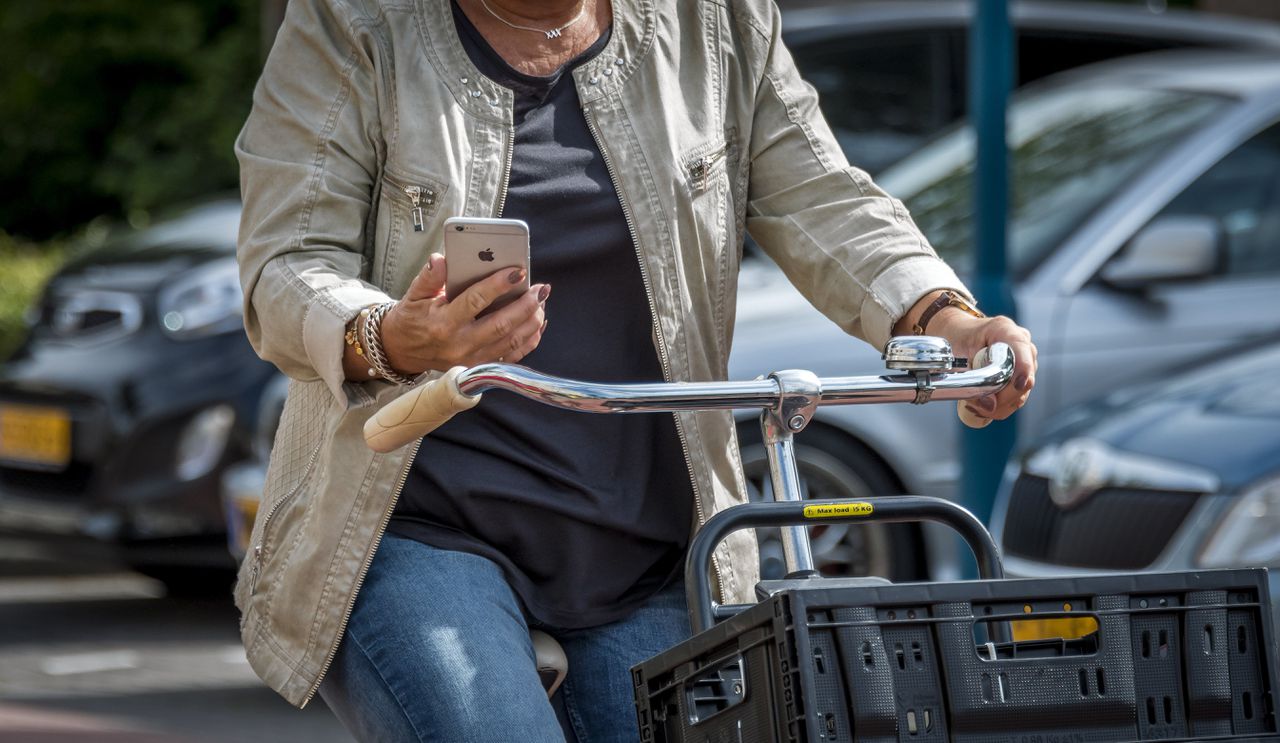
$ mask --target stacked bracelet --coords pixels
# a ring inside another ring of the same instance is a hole
[[[387,302],[362,310],[355,329],[363,347],[363,356],[370,366],[369,373],[399,385],[412,385],[414,380],[398,373],[391,366],[383,348],[380,330],[381,323],[386,314],[395,306],[397,302]]]

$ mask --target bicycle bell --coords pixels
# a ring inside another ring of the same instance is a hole
[[[911,372],[942,373],[952,370],[955,360],[952,348],[949,342],[943,338],[931,336],[901,336],[890,339],[882,356],[887,368],[893,370]]]

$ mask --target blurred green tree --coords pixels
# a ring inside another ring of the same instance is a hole
[[[7,359],[12,351],[19,345],[27,330],[24,315],[44,286],[49,276],[58,268],[66,253],[66,246],[58,241],[47,241],[37,246],[26,244],[0,232],[0,286],[4,287],[0,294],[0,360]]]
[[[57,2],[8,2],[0,4],[0,139],[4,154],[0,159],[0,231],[39,240],[67,233],[101,214],[130,216],[130,221],[144,221],[149,210],[236,185],[237,167],[232,150],[233,140],[249,110],[253,85],[260,69],[258,0],[61,0]]]

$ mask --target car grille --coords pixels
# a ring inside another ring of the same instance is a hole
[[[1197,502],[1198,494],[1109,487],[1098,490],[1082,503],[1066,511],[1051,500],[1047,478],[1024,474],[1014,484],[1003,530],[1003,548],[1008,554],[1058,565],[1104,569],[1140,569],[1148,566],[1157,559]]]
[[[93,475],[93,465],[73,461],[66,469],[56,472],[48,472],[4,466],[0,466],[0,498],[3,492],[29,496],[51,497],[57,499],[73,499],[77,500],[87,492]]]

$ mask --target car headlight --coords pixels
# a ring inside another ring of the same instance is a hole
[[[1203,567],[1280,567],[1280,476],[1251,489],[1237,499],[1212,535],[1202,552],[1199,561]]]
[[[161,325],[170,336],[182,340],[197,338],[238,329],[243,325],[243,295],[240,287],[237,263],[233,258],[208,263],[183,274],[160,292],[158,302]]]
[[[186,481],[194,480],[211,472],[222,457],[235,419],[234,409],[228,404],[220,404],[201,411],[191,419],[182,430],[177,441],[175,461],[175,472],[180,479]]]

